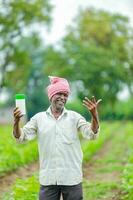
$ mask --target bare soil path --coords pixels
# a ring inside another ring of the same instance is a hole
[[[126,142],[124,144],[124,138],[125,138],[123,134],[126,134],[121,132],[122,133],[118,133],[119,137],[117,134],[116,141],[115,143],[113,138],[108,140],[99,151],[92,158],[92,159],[83,166],[83,172],[85,179],[89,181],[90,183],[103,184],[108,184],[113,183],[119,186],[117,187],[119,188],[112,189],[112,191],[110,191],[110,194],[104,195],[104,197],[96,199],[97,200],[121,200],[122,194],[122,192],[120,188],[122,175],[124,165],[126,164],[127,151],[127,147]],[[91,200],[93,199],[89,199],[87,200]]]
[[[19,179],[23,178],[23,179],[30,176],[35,172],[38,171],[39,166],[38,163],[39,162],[35,162],[28,165],[24,165],[26,166],[20,168],[19,169],[6,174],[5,176],[1,177],[0,178],[0,194],[1,194],[8,191],[10,187],[14,184],[17,178],[21,178]]]

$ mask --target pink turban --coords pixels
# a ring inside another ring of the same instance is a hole
[[[55,95],[56,93],[63,92],[67,92],[68,94],[70,93],[70,89],[68,81],[65,79],[60,77],[56,77],[50,76],[49,77],[51,83],[47,88],[48,96],[50,100],[54,94]]]

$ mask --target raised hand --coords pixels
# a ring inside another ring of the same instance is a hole
[[[91,127],[94,133],[97,133],[99,126],[99,122],[97,108],[98,104],[103,100],[100,99],[96,101],[95,97],[93,96],[91,100],[86,97],[85,98],[83,101],[83,105],[91,112],[92,118]]]
[[[90,111],[92,115],[97,113],[97,108],[98,104],[103,100],[101,99],[100,99],[96,101],[95,97],[93,96],[91,100],[86,97],[85,98],[83,101],[83,105]]]

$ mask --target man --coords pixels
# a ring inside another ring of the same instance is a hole
[[[33,139],[37,136],[38,138],[39,155],[40,165],[40,171],[39,175],[40,185],[40,189],[39,200],[60,200],[61,193],[64,200],[79,200],[83,199],[82,188],[82,152],[79,139],[78,132],[82,132],[83,136],[88,139],[94,139],[98,136],[99,122],[98,117],[97,106],[101,100],[96,101],[94,96],[90,101],[86,96],[83,101],[83,105],[89,110],[92,116],[92,120],[91,123],[86,122],[85,118],[78,113],[70,110],[65,109],[65,105],[67,101],[68,97],[70,93],[70,89],[69,84],[66,79],[58,77],[50,77],[51,84],[47,87],[47,91],[49,99],[51,104],[49,108],[45,111],[38,113],[32,117],[30,121],[22,128],[19,127],[19,122],[22,115],[19,109],[17,108],[14,109],[14,124],[13,133],[15,137],[20,142]]]

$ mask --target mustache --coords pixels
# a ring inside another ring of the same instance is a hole
[[[57,101],[61,101],[62,103],[66,103],[66,100],[61,100],[63,99],[58,98]]]

